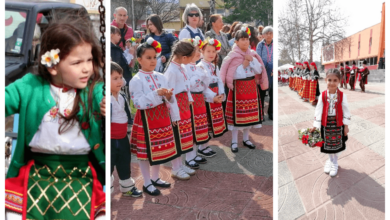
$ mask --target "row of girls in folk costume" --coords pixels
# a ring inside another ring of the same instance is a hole
[[[237,138],[239,129],[244,131],[243,145],[252,149],[256,146],[249,141],[249,129],[253,127],[261,127],[262,117],[260,97],[257,85],[268,81],[266,77],[264,66],[262,61],[255,51],[249,49],[249,35],[247,30],[241,30],[235,35],[236,45],[225,59],[220,72],[216,65],[217,61],[217,54],[222,44],[218,40],[207,38],[204,42],[197,37],[193,39],[183,39],[175,43],[172,49],[172,54],[166,68],[164,75],[155,71],[156,59],[160,51],[158,42],[151,38],[137,48],[137,58],[140,65],[140,69],[130,82],[130,95],[137,110],[130,139],[131,151],[136,154],[139,161],[140,169],[144,179],[143,191],[151,195],[159,195],[160,191],[155,187],[170,187],[170,183],[160,179],[159,173],[160,164],[171,161],[172,165],[171,176],[183,180],[189,179],[199,167],[199,163],[207,163],[205,157],[209,158],[215,156],[216,152],[206,145],[211,138],[222,136],[227,130],[231,130],[233,138],[231,148],[232,152],[238,152],[238,143]],[[225,94],[224,83],[230,89],[228,94]],[[226,112],[222,105],[222,101],[227,101]],[[185,155],[185,165],[182,161],[181,155]],[[202,53],[203,57],[200,62],[196,64]]]
[[[361,92],[365,92],[365,83],[366,85],[368,81],[367,79],[370,72],[368,69],[366,60],[364,60],[363,63],[363,68],[358,68],[355,61],[352,62],[352,67],[349,67],[349,61],[345,62],[345,67],[343,63],[340,63],[340,68],[339,70],[341,74],[342,78],[341,85],[340,83],[340,88],[344,88],[347,89],[347,84],[351,85],[350,86],[350,90],[355,91],[356,81],[360,81]]]
[[[313,62],[309,64],[306,60],[303,64],[298,62],[295,64],[294,71],[290,75],[289,81],[289,85],[290,89],[296,91],[301,98],[306,102],[310,102],[314,105],[316,105],[318,101],[318,98],[320,94],[318,79],[319,78],[319,74],[317,70],[316,64]]]
[[[285,85],[289,83],[290,74],[294,71],[292,70],[294,69],[290,68],[287,70],[278,71],[278,83],[282,85]]]

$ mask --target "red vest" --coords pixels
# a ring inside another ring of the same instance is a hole
[[[342,108],[343,94],[344,93],[337,89],[338,97],[338,99],[335,105],[336,111],[336,118],[337,126],[340,127],[343,125],[343,112]],[[323,108],[321,124],[325,127],[327,124],[327,120],[329,105],[329,103],[327,99],[327,90],[325,90],[322,94]]]

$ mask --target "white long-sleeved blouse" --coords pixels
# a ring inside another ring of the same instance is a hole
[[[216,75],[214,75],[215,66],[214,64],[204,60],[203,58],[197,65],[197,67],[199,67],[206,71],[208,74],[210,78],[210,84],[215,83],[219,84],[218,85],[218,91],[219,95],[223,94],[225,94],[225,96],[224,97],[226,100],[226,96],[223,83],[220,76],[220,71],[218,67],[217,66]]]
[[[257,59],[253,58],[253,59],[245,69],[244,69],[242,64],[238,66],[238,67],[235,73],[234,74],[233,79],[245,79],[245,78],[254,76],[256,74],[261,74],[262,70],[262,69],[261,65]]]
[[[191,63],[187,65],[185,65],[185,66],[188,77],[189,75],[190,81],[190,91],[193,92],[202,92],[205,98],[205,102],[213,103],[213,99],[217,94],[212,91],[209,87],[209,82],[210,80],[208,75],[206,71],[201,68],[197,67],[195,63]]]
[[[317,128],[321,128],[321,124],[322,118],[323,108],[324,104],[322,100],[322,92],[320,96],[319,96],[317,105],[315,111],[315,120],[313,124],[313,126]],[[344,92],[343,97],[342,105],[343,115],[343,124],[345,125],[350,125],[351,115],[348,107],[348,103],[346,94]],[[333,94],[329,94],[329,92],[327,89],[328,97],[328,101],[329,105],[328,116],[335,116],[336,114],[335,104],[337,103],[337,93]]]
[[[165,99],[165,103],[169,109],[172,121],[179,121],[180,117],[179,110],[176,99],[174,95],[172,95],[169,101],[164,97],[157,94],[157,89],[162,88],[171,89],[168,84],[166,78],[160,73],[154,71],[152,72],[147,72],[140,70],[130,81],[129,91],[134,104],[134,107],[141,110],[153,108],[159,105],[164,104]]]
[[[189,77],[184,66],[173,61],[172,60],[164,75],[170,88],[174,88],[174,91],[173,91],[175,95],[184,92],[186,92],[188,96],[189,101],[192,102],[193,100],[192,96],[190,92],[190,82]]]

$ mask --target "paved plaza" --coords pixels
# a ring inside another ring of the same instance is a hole
[[[177,220],[181,219],[192,220],[217,220],[244,219],[251,220],[272,219],[273,215],[273,128],[272,123],[266,114],[266,120],[261,129],[251,129],[250,140],[258,147],[252,150],[242,145],[242,132],[239,133],[239,152],[235,154],[230,151],[231,137],[231,132],[227,133],[222,137],[210,141],[209,145],[218,154],[213,158],[208,158],[207,164],[201,164],[200,168],[190,180],[182,181],[170,178],[170,162],[161,166],[161,178],[171,183],[171,188],[161,190],[162,194],[154,197],[144,193],[143,197],[135,198],[123,197],[119,190],[117,172],[113,172],[116,180],[114,184],[115,190],[112,195],[111,204],[112,220]],[[132,176],[135,180],[137,188],[142,190],[143,180],[136,158],[132,156]]]
[[[319,147],[312,149],[302,144],[298,137],[298,129],[313,127],[314,113],[315,107],[299,98],[296,92],[290,90],[288,86],[279,86],[278,103],[279,116],[278,121],[279,130],[278,135],[278,185],[279,189],[278,210],[279,220],[304,219],[385,219],[385,213],[385,131],[385,83],[369,83],[366,87],[366,93],[361,93],[358,85],[356,91],[341,89],[347,96],[352,118],[349,128],[350,131],[345,151],[341,153],[339,160],[339,168],[338,175],[333,178],[323,172],[323,168],[328,155],[320,153]],[[325,82],[320,80],[320,91],[324,91],[326,87]]]

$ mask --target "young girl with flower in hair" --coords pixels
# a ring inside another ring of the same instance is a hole
[[[104,183],[105,157],[101,126],[102,118],[105,114],[105,99],[103,95],[103,83],[99,73],[101,66],[101,51],[91,23],[88,17],[80,13],[77,17],[60,17],[54,12],[51,20],[42,36],[40,58],[37,74],[28,74],[6,87],[5,92],[5,108],[6,116],[18,113],[20,117],[17,144],[5,183],[6,196],[5,200],[6,212],[6,219],[105,219],[105,194],[102,187]]]
[[[195,39],[188,39],[196,48],[195,55],[191,63],[185,65],[187,73],[190,79],[190,90],[194,101],[190,108],[193,125],[192,127],[195,145],[198,146],[208,143],[211,137],[210,137],[208,129],[208,119],[207,115],[206,102],[216,103],[220,102],[220,96],[219,96],[209,88],[209,84],[210,78],[208,74],[205,70],[201,68],[196,66],[196,61],[200,60],[200,49],[203,45],[203,43],[199,37],[195,37]],[[208,161],[204,158],[196,155],[196,147],[191,153],[194,161],[197,163],[205,163]]]
[[[207,38],[204,43],[201,49],[201,53],[203,54],[203,59],[197,65],[197,67],[206,72],[209,78],[209,83],[207,86],[210,90],[216,94],[215,99],[211,100],[206,100],[206,106],[208,121],[208,129],[210,134],[212,138],[220,137],[227,131],[227,127],[224,115],[224,110],[222,106],[222,102],[226,100],[225,89],[223,83],[220,77],[219,69],[217,63],[218,56],[217,55],[221,48],[221,44],[218,40],[214,39]],[[212,149],[204,144],[198,145],[198,149],[197,153],[205,157],[213,157],[217,154]]]
[[[309,101],[310,83],[310,67],[308,62],[306,60],[304,63],[304,71],[302,76],[303,84],[302,82],[302,87],[300,95],[303,100],[304,98],[304,102],[308,102]]]
[[[173,128],[177,127],[177,121],[180,121],[180,116],[176,98],[172,92],[165,77],[160,73],[154,71],[157,64],[157,57],[161,52],[161,45],[150,36],[147,41],[138,46],[136,53],[138,62],[140,65],[140,71],[131,79],[129,91],[135,107],[137,110],[135,117],[130,140],[131,152],[137,156],[141,172],[144,180],[143,191],[153,196],[159,195],[161,191],[154,187],[170,187],[170,183],[164,181],[159,178],[160,164],[171,161],[180,156],[180,152],[177,150],[176,143],[177,135],[173,132]]]
[[[321,137],[324,142],[321,148],[321,152],[324,153],[329,154],[329,158],[326,162],[324,168],[324,172],[329,174],[332,177],[336,176],[338,171],[338,160],[340,153],[346,149],[346,142],[348,139],[348,134],[349,130],[348,125],[350,124],[351,116],[348,106],[348,103],[346,95],[338,89],[339,84],[341,81],[341,75],[338,69],[331,69],[327,71],[325,80],[327,85],[327,90],[322,92],[318,99],[318,103],[315,110],[315,120],[313,125],[314,127],[309,131],[312,132],[316,129],[321,129]]]
[[[238,152],[238,131],[243,130],[243,145],[251,149],[255,149],[256,147],[249,139],[249,132],[251,128],[261,128],[263,116],[260,95],[256,81],[258,81],[262,88],[268,88],[268,79],[265,67],[261,58],[255,51],[249,49],[249,37],[248,30],[242,29],[235,34],[235,45],[232,50],[225,59],[221,68],[221,78],[224,84],[225,82],[229,89],[229,93],[227,99],[226,114],[225,112],[228,128],[232,133],[231,151],[235,153]]]
[[[315,62],[312,62],[310,65],[311,69],[309,78],[310,82],[310,86],[309,99],[313,106],[317,105],[319,95],[320,95],[319,85],[318,81],[319,75]]]
[[[198,168],[199,164],[193,160],[195,157],[192,151],[194,143],[193,140],[192,121],[190,108],[193,100],[190,90],[190,81],[189,76],[186,72],[185,65],[191,63],[195,54],[195,46],[184,39],[175,43],[172,49],[172,54],[167,64],[167,68],[164,74],[169,87],[172,88],[178,103],[180,114],[180,120],[174,130],[177,135],[177,144],[179,156],[186,154],[186,165],[183,165],[181,157],[179,157],[172,161],[172,177],[174,177],[182,180],[186,180],[190,178],[190,175],[195,175],[195,170],[191,168]]]

